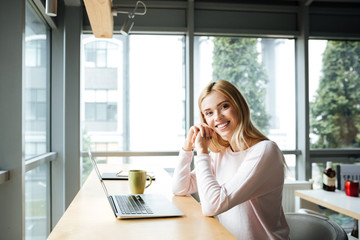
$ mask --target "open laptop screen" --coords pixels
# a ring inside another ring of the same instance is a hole
[[[92,155],[90,151],[88,151],[89,158],[90,158],[96,173],[100,181],[105,193],[108,198],[109,196],[109,195],[106,187],[101,176],[100,172],[98,168],[95,160]]]

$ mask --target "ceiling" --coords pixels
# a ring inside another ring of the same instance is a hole
[[[360,7],[360,0],[198,0],[194,0],[195,4],[197,2],[221,3],[232,3],[247,4],[278,5],[299,5],[303,1],[304,1],[306,5],[333,6],[355,6]],[[83,5],[82,0],[63,0],[66,6],[76,6]],[[185,2],[188,0],[158,0],[154,1],[148,0],[144,0],[145,4],[147,2]],[[113,0],[113,4],[120,5],[123,3],[127,3],[132,1],[117,0]],[[137,0],[133,0],[134,3]]]
[[[357,9],[360,9],[360,0],[193,0],[196,11],[198,8],[205,9],[210,5],[212,9],[216,8],[217,4],[225,4],[222,6],[233,8],[234,4],[239,4],[240,7],[245,6],[257,10],[263,10],[274,9],[276,10],[279,5],[279,9],[288,7],[296,10],[296,7],[304,4],[309,7],[310,11],[313,9],[325,9],[329,10],[334,14],[338,14],[339,9],[345,9],[345,12],[350,11],[357,15]],[[111,9],[123,9],[128,10],[129,7],[132,7],[136,4],[137,0],[111,0],[107,1],[101,0],[63,0],[67,6],[84,6],[86,2],[86,10],[83,11],[83,21],[89,26],[88,22],[90,21],[92,30],[96,37],[112,37],[114,26],[120,25],[116,21],[120,19],[121,21],[121,26],[125,19],[117,17],[113,17],[111,13]],[[156,9],[161,8],[165,9],[170,8],[174,9],[179,7],[183,8],[188,6],[187,3],[192,0],[141,0],[146,4],[148,8]],[[256,9],[258,5],[260,9]],[[200,3],[197,6],[196,3]]]

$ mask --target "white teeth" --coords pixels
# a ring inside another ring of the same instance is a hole
[[[217,125],[218,128],[222,128],[226,126],[227,124],[228,126],[228,122],[225,123],[220,125]]]

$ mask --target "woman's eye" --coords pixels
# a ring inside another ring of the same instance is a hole
[[[206,111],[205,116],[211,116],[212,114],[212,112],[207,112]]]
[[[222,104],[222,109],[227,109],[229,106],[229,104],[224,104],[223,106]]]

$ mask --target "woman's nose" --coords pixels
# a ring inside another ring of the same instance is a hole
[[[222,119],[222,115],[221,112],[217,111],[215,111],[215,120],[221,120]]]

